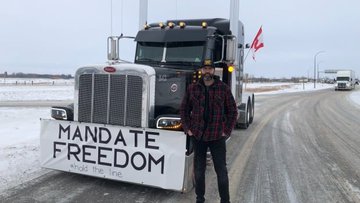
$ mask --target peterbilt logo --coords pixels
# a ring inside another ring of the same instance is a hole
[[[172,84],[170,88],[171,92],[176,92],[178,89],[178,85],[176,84]]]
[[[104,71],[107,72],[112,73],[116,72],[116,68],[109,66],[105,67],[104,66]]]

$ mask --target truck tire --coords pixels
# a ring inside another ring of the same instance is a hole
[[[251,103],[250,110],[251,108],[250,112],[249,123],[250,125],[253,121],[255,112],[254,99],[254,97]]]
[[[245,123],[237,123],[237,127],[241,129],[247,129],[249,125],[250,115],[249,107],[251,108],[248,104],[246,110],[245,115],[246,113],[245,119]]]

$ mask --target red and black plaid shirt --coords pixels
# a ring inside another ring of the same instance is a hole
[[[205,124],[204,121],[205,97],[205,86],[202,80],[189,86],[181,104],[180,111],[182,126],[185,132],[191,131],[194,135],[196,139],[206,141],[218,140],[222,137],[223,133],[229,137],[235,125],[237,117],[237,107],[234,98],[228,85],[224,83],[217,78],[216,77],[214,83],[209,88],[209,96],[208,121],[206,129],[204,129]]]

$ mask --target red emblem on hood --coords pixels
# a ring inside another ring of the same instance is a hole
[[[111,73],[116,72],[116,68],[109,66],[107,67],[106,68],[105,66],[104,71],[107,72]]]

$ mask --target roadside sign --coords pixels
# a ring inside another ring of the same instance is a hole
[[[325,72],[323,73],[332,74],[336,74],[338,70],[336,69],[328,69],[323,71]]]

